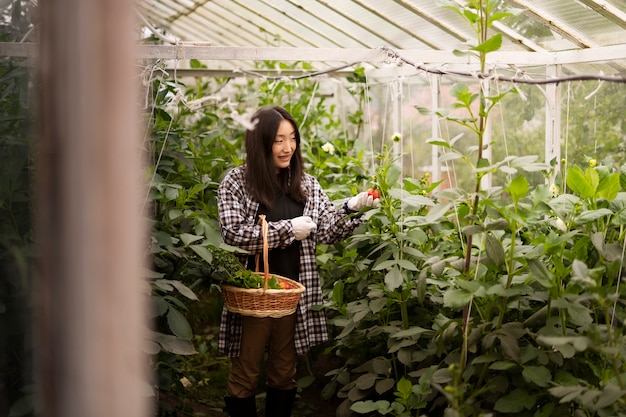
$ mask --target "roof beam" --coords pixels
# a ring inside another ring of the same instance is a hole
[[[354,41],[358,44],[364,47],[367,47],[367,44],[361,39],[357,36],[353,35],[350,31],[347,31],[339,26],[337,23],[332,21],[332,19],[327,19],[324,23],[343,35],[348,38]],[[286,0],[291,4],[301,10],[313,19],[317,19],[317,17],[311,8],[311,2],[307,2],[306,0]],[[313,30],[320,32],[323,30],[311,28]],[[330,36],[330,32],[326,35]],[[299,24],[303,24],[301,21]]]
[[[441,19],[438,19],[425,11],[419,7],[405,0],[393,0],[398,4],[404,7],[419,16],[433,25],[457,39],[463,42],[467,42],[468,40],[467,36],[460,32],[454,27],[450,25],[445,24]],[[434,49],[440,49],[439,47]]]
[[[592,48],[598,46],[596,42],[586,36],[582,33],[565,24],[552,16],[546,16],[543,10],[531,4],[531,2],[527,0],[510,0],[511,2],[516,4],[520,7],[525,9],[530,13],[539,21],[543,23],[551,29],[567,39],[571,41],[581,48]]]
[[[361,27],[374,34],[381,39],[382,39],[390,45],[395,45],[392,47],[398,47],[394,42],[383,35],[373,28],[363,26],[363,23],[362,23],[353,17],[346,14],[339,10],[335,7],[333,7],[332,2],[328,0],[316,0],[317,3],[321,4],[339,15],[343,18],[348,20],[354,24]]]
[[[191,59],[206,60],[259,61],[257,60],[295,61],[339,63],[351,62],[370,63],[388,63],[388,56],[382,49],[350,48],[244,47],[193,45],[193,43],[183,43],[176,45],[138,45],[137,59],[170,59],[187,60]],[[534,66],[619,61],[626,60],[626,49],[622,43],[617,45],[565,51],[544,53],[538,52],[496,51],[489,54],[488,63],[496,65],[507,65]],[[452,51],[412,50],[396,50],[397,54],[417,63],[453,65],[474,65],[473,59],[468,56],[456,56]],[[0,42],[0,56],[32,58],[37,56],[38,43],[28,43]]]
[[[362,2],[358,0],[352,0],[364,9],[399,29],[400,30],[419,40],[423,44],[433,49],[440,49],[437,45],[433,43],[419,35],[415,33],[407,31],[406,28],[399,25],[392,19],[384,15],[377,10],[370,7]]]
[[[543,48],[539,45],[531,40],[525,37],[520,35],[519,33],[505,25],[500,22],[493,22],[491,26],[500,32],[511,40],[520,44],[527,48],[530,51],[545,53],[549,52]]]
[[[626,14],[619,9],[604,0],[577,0],[581,3],[590,8],[607,19],[621,27],[626,29]]]

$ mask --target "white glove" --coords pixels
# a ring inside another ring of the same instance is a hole
[[[348,209],[355,212],[360,210],[366,207],[377,207],[379,203],[379,198],[374,199],[373,196],[369,195],[368,192],[362,192],[349,199],[347,203]]]
[[[312,231],[316,230],[317,226],[312,220],[310,216],[300,216],[290,220],[293,228],[296,240],[302,240],[309,236]]]

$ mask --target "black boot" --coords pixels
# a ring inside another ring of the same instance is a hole
[[[294,403],[297,391],[297,387],[289,390],[281,390],[269,387],[267,387],[266,398],[265,417],[290,417],[292,408]]]
[[[230,417],[257,417],[256,404],[255,397],[253,396],[242,398],[233,397],[229,396],[225,396],[224,399],[226,407],[226,411]]]

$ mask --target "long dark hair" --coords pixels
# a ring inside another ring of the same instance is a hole
[[[267,106],[259,109],[251,118],[254,128],[246,131],[245,140],[247,170],[246,175],[246,186],[249,193],[258,201],[270,209],[276,196],[282,194],[288,195],[296,201],[302,203],[307,199],[302,187],[302,179],[304,172],[300,144],[300,134],[295,119],[283,108],[279,106]],[[288,168],[282,168],[277,176],[272,149],[280,124],[285,119],[292,124],[295,134],[297,146]]]

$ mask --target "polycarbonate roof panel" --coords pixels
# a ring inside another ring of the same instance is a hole
[[[475,42],[473,29],[454,11],[444,7],[436,0],[138,0],[139,12],[149,23],[160,31],[183,42],[202,42],[214,46],[332,48],[378,48],[384,46],[394,49],[451,51],[466,48]],[[626,0],[506,0],[506,5],[518,9],[520,13],[497,22],[490,30],[503,33],[502,51],[559,51],[613,45],[626,44]],[[624,73],[621,63],[616,71]],[[616,72],[614,65],[606,72]],[[452,0],[463,5],[465,0]]]

